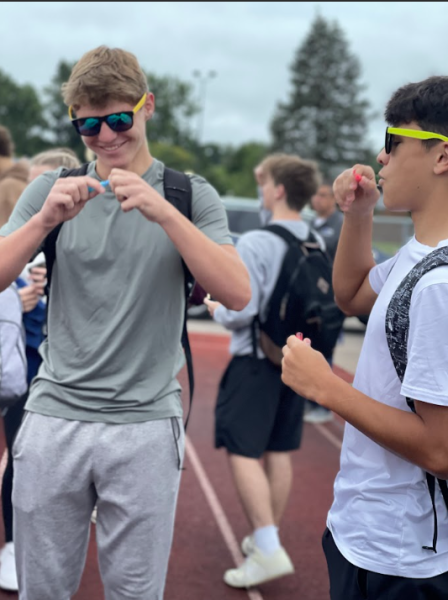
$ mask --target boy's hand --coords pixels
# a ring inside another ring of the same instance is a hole
[[[283,347],[282,374],[282,381],[299,395],[305,398],[319,402],[322,397],[321,390],[326,389],[327,383],[333,375],[331,368],[327,361],[322,354],[311,348],[311,343],[309,339],[301,340],[294,336],[290,336],[287,340],[287,344]],[[321,405],[325,406],[321,401]]]
[[[113,191],[121,205],[123,211],[128,212],[134,209],[138,209],[148,220],[161,224],[176,210],[170,203],[136,173],[114,168],[109,175],[109,183]]]
[[[19,289],[18,291],[22,304],[22,311],[25,313],[32,311],[36,306],[41,296],[40,292],[40,288],[37,288],[32,284]]]
[[[338,176],[333,185],[333,189],[336,201],[343,212],[353,214],[365,214],[373,212],[373,209],[380,196],[380,192],[377,188],[375,174],[371,167],[363,165],[356,165],[352,168],[346,170]]]
[[[40,290],[39,294],[44,295],[44,290],[46,283],[46,277],[47,271],[46,267],[34,267],[30,269],[30,277],[37,290]]]
[[[219,302],[213,301],[206,297],[204,300],[204,304],[207,306],[209,314],[210,314],[212,318],[214,317],[214,313],[217,308],[222,305]]]
[[[73,219],[82,209],[88,201],[105,191],[98,180],[87,176],[77,177],[58,178],[53,186],[38,215],[41,223],[44,228],[50,231],[63,222]],[[89,191],[90,186],[95,191]]]

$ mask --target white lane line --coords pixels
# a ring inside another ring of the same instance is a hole
[[[328,439],[333,445],[339,449],[343,448],[342,447],[342,441],[325,427],[321,424],[314,424],[314,425],[321,434],[322,435]]]
[[[226,545],[234,561],[235,565],[239,565],[243,562],[244,558],[240,550],[236,537],[226,516],[222,506],[205,471],[190,439],[186,436],[185,445],[186,443],[186,453],[195,473],[219,528]],[[246,590],[250,600],[264,600],[259,592],[255,590]]]

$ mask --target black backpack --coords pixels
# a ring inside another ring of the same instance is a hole
[[[288,245],[277,281],[267,307],[266,318],[262,321],[259,315],[254,319],[252,328],[254,355],[256,350],[256,326],[259,331],[259,345],[269,360],[280,367],[282,358],[282,348],[285,344],[288,336],[301,332],[304,338],[310,338],[313,348],[319,351],[328,359],[332,356],[345,316],[335,303],[332,282],[332,261],[328,254],[322,250],[314,234],[311,230],[306,241],[302,241],[284,227],[273,224],[262,228],[281,237]]]
[[[163,182],[165,198],[187,218],[192,222],[192,188],[190,178],[185,174],[165,167]],[[194,389],[194,376],[192,355],[187,330],[187,311],[189,304],[189,300],[195,287],[195,281],[184,261],[182,261],[184,272],[185,310],[181,342],[185,352],[190,394],[189,401],[189,407],[185,423],[186,429],[190,415]],[[53,266],[56,260],[56,242],[63,223],[61,223],[49,233],[44,241],[42,249],[45,255],[47,272],[47,296],[49,296]],[[84,176],[88,173],[89,163],[85,163],[78,169],[67,169],[61,172],[60,177]]]
[[[412,294],[415,286],[424,274],[435,268],[448,264],[448,247],[442,247],[434,250],[421,260],[404,278],[393,295],[387,308],[385,325],[388,346],[397,375],[402,383],[407,365],[407,350],[409,327],[409,313]],[[438,530],[437,523],[437,515],[435,501],[436,478],[431,473],[425,473],[434,516],[434,523],[433,542],[432,546],[423,546],[423,549],[436,552]],[[448,488],[446,480],[437,479],[445,504],[448,510]],[[408,406],[415,412],[414,403],[410,398],[406,398]]]

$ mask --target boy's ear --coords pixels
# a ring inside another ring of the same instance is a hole
[[[144,110],[146,119],[147,120],[151,119],[155,110],[155,100],[154,96],[155,95],[148,91],[144,106]]]
[[[278,200],[286,199],[286,193],[285,188],[283,184],[277,184],[275,187],[275,198]]]
[[[436,163],[434,166],[434,172],[437,176],[448,172],[448,143],[443,142],[441,150],[436,156]]]

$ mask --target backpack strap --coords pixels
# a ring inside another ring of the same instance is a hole
[[[448,247],[442,247],[434,250],[421,260],[404,278],[393,295],[387,308],[385,324],[387,341],[392,360],[399,379],[403,382],[407,364],[407,350],[410,321],[409,314],[412,295],[415,286],[423,275],[435,268],[448,264]],[[423,548],[437,552],[436,548],[438,532],[436,507],[435,502],[435,478],[431,473],[426,473],[426,477],[434,515],[433,546],[423,546]],[[448,510],[448,490],[446,481],[438,480],[445,503]],[[414,403],[410,398],[406,398],[408,406],[415,412]]]
[[[163,181],[165,199],[171,203],[176,209],[192,222],[192,187],[190,177],[183,173],[165,167]],[[188,301],[194,285],[194,279],[185,262],[182,260],[184,274],[185,308],[181,342],[185,352],[190,392],[189,407],[184,427],[186,428],[190,417],[194,388],[194,378],[192,354],[187,331],[187,317]],[[63,223],[61,223],[48,234],[42,248],[46,258],[47,274],[47,296],[49,291],[54,263],[56,258],[56,243]],[[60,177],[83,176],[87,174],[90,163],[85,163],[78,169],[66,169],[61,172]]]
[[[56,242],[63,223],[60,223],[48,234],[44,241],[42,249],[45,255],[47,274],[47,279],[46,292],[48,297],[51,282],[53,266],[56,258]],[[63,178],[75,176],[83,176],[87,174],[89,166],[89,163],[84,163],[81,167],[72,169],[64,169],[58,177]]]
[[[192,187],[190,177],[184,173],[165,167],[164,174],[164,194],[166,199],[188,219],[192,222]],[[189,382],[189,407],[184,426],[186,431],[191,412],[194,389],[194,378],[193,361],[187,328],[187,320],[188,300],[192,292],[194,283],[194,279],[185,262],[182,260],[184,275],[185,307],[183,326],[181,338],[181,343],[184,349],[186,360],[187,370]]]
[[[262,228],[263,231],[271,232],[282,238],[288,245],[295,244],[304,244],[308,245],[310,244],[314,245],[315,244],[317,248],[320,248],[316,238],[313,232],[310,227],[308,236],[306,240],[301,240],[288,229],[286,227],[273,223],[275,224],[270,224]]]

